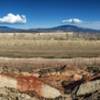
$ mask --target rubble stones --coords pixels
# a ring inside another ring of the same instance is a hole
[[[20,92],[15,89],[8,88],[4,87],[6,88],[0,88],[0,100],[39,100],[35,97],[31,97],[30,95],[23,93]]]

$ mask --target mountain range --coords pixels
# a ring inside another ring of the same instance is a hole
[[[32,33],[37,32],[60,32],[58,31],[65,32],[77,32],[88,33],[86,32],[93,33],[100,33],[100,30],[86,28],[80,27],[73,25],[60,25],[62,26],[58,26],[50,28],[37,28],[25,29],[21,29],[13,28],[5,26],[0,26],[0,32],[34,32]]]

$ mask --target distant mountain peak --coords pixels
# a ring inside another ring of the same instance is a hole
[[[56,32],[60,31],[67,32],[84,32],[84,33],[88,32],[92,33],[93,32],[97,32],[95,33],[99,32],[100,34],[100,30],[91,29],[87,28],[84,28],[73,25],[62,25],[58,26],[50,28],[39,28],[33,29],[35,28],[31,29],[17,29],[5,26],[0,26],[0,32]]]

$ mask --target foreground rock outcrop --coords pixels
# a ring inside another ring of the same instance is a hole
[[[4,87],[17,89],[18,90],[22,92],[35,92],[39,97],[50,98],[55,98],[61,96],[61,95],[60,91],[55,88],[52,87],[44,83],[36,77],[31,75],[31,76],[20,75],[12,74],[1,74],[0,77],[0,87]]]
[[[83,95],[90,94],[92,93],[100,90],[100,80],[94,80],[96,81],[92,81],[81,84],[77,92],[77,96]]]
[[[0,100],[100,100],[100,71],[95,68],[82,68],[75,66],[63,66],[61,67],[44,68],[42,69],[36,70],[35,69],[33,73],[27,72],[21,72],[17,70],[18,71],[12,72],[2,71],[0,75]]]

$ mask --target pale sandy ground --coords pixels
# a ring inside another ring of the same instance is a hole
[[[64,59],[53,59],[39,58],[14,58],[0,57],[0,66],[3,67],[3,66],[10,67],[18,67],[25,68],[23,67],[28,67],[32,68],[30,67],[34,68],[47,67],[54,67],[58,66],[71,65],[69,64],[73,65],[77,65],[81,66],[88,65],[100,65],[100,57],[92,58],[78,58]]]

